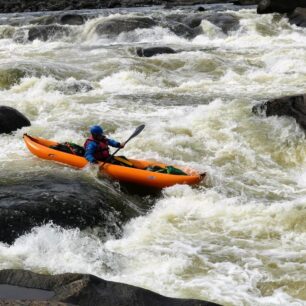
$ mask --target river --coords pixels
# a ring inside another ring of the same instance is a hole
[[[161,196],[156,197],[145,214],[130,220],[125,224],[122,237],[118,239],[110,235],[102,240],[94,232],[66,229],[50,224],[39,227],[17,239],[12,245],[0,243],[0,268],[21,268],[51,274],[67,272],[91,273],[103,278],[143,287],[168,296],[209,300],[225,305],[306,305],[306,250],[306,142],[304,132],[292,118],[255,116],[251,111],[253,106],[274,97],[305,93],[306,73],[306,30],[289,24],[287,20],[275,14],[257,16],[255,7],[239,9],[230,5],[208,6],[210,10],[220,9],[239,18],[239,28],[226,34],[218,27],[207,21],[202,22],[203,33],[191,39],[180,37],[167,29],[159,26],[122,33],[115,38],[105,38],[96,34],[95,29],[101,20],[122,14],[159,17],[175,13],[184,14],[195,8],[164,10],[160,7],[82,12],[97,14],[82,26],[69,26],[69,35],[44,41],[21,43],[13,40],[13,34],[34,15],[29,13],[14,15],[19,24],[8,24],[8,15],[0,15],[0,104],[16,108],[31,120],[32,126],[8,135],[0,135],[0,182],[8,184],[22,178],[31,177],[44,173],[74,176],[75,170],[40,160],[29,153],[21,137],[24,133],[62,141],[84,142],[90,125],[100,123],[111,137],[120,141],[127,139],[137,126],[144,122],[146,129],[123,149],[127,157],[150,159],[192,167],[209,175],[207,181],[198,187],[176,186],[165,189]],[[161,45],[182,51],[175,54],[163,54],[148,58],[137,57],[135,47],[148,47]],[[94,169],[85,169],[80,175],[93,182],[97,180]]]

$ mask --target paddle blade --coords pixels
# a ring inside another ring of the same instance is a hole
[[[136,136],[141,133],[141,132],[145,127],[144,123],[143,125],[138,126],[134,132],[125,143],[129,142],[128,141]]]

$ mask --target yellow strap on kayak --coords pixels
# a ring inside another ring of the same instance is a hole
[[[115,156],[114,157],[115,160],[131,167],[134,165],[127,159],[123,157]]]

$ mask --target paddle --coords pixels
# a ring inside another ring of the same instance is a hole
[[[137,136],[137,135],[141,133],[141,132],[145,127],[145,125],[143,124],[139,126],[138,126],[131,136],[124,142],[125,145],[133,138]],[[123,148],[118,148],[112,155],[105,160],[101,166],[102,168],[104,165],[104,164],[111,160],[112,160],[112,159],[117,152],[121,149]]]

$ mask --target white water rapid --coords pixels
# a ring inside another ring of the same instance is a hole
[[[230,6],[224,11],[239,18],[239,28],[226,34],[218,27],[207,21],[202,22],[203,33],[192,39],[185,39],[162,27],[135,30],[110,39],[98,36],[94,29],[101,20],[124,14],[132,15],[163,16],[174,13],[159,8],[104,12],[80,26],[66,26],[70,31],[70,35],[45,41],[36,40],[22,44],[13,40],[13,34],[21,25],[8,25],[3,20],[0,30],[0,104],[16,108],[30,119],[32,125],[9,135],[0,135],[0,182],[13,180],[21,176],[34,176],[38,173],[68,172],[71,177],[76,170],[41,160],[31,155],[23,143],[22,134],[26,133],[60,141],[73,141],[82,145],[90,125],[101,124],[111,137],[120,141],[125,140],[139,124],[146,123],[146,129],[123,149],[126,156],[178,164],[208,172],[208,181],[198,187],[176,186],[166,189],[146,214],[128,221],[119,240],[111,236],[103,242],[93,231],[67,230],[48,224],[20,237],[11,246],[0,242],[0,268],[20,268],[47,273],[77,272],[90,273],[109,280],[119,281],[150,289],[167,296],[203,299],[226,305],[306,305],[306,141],[304,132],[292,118],[262,117],[252,114],[252,106],[275,97],[306,92],[306,29],[290,25],[286,19],[276,15],[257,16],[255,8],[235,10]],[[168,46],[181,52],[142,59],[135,54],[135,47]],[[83,175],[90,180],[95,180],[93,171],[84,170]],[[74,90],[75,86],[91,86],[93,90]],[[186,13],[177,9],[178,14]]]

